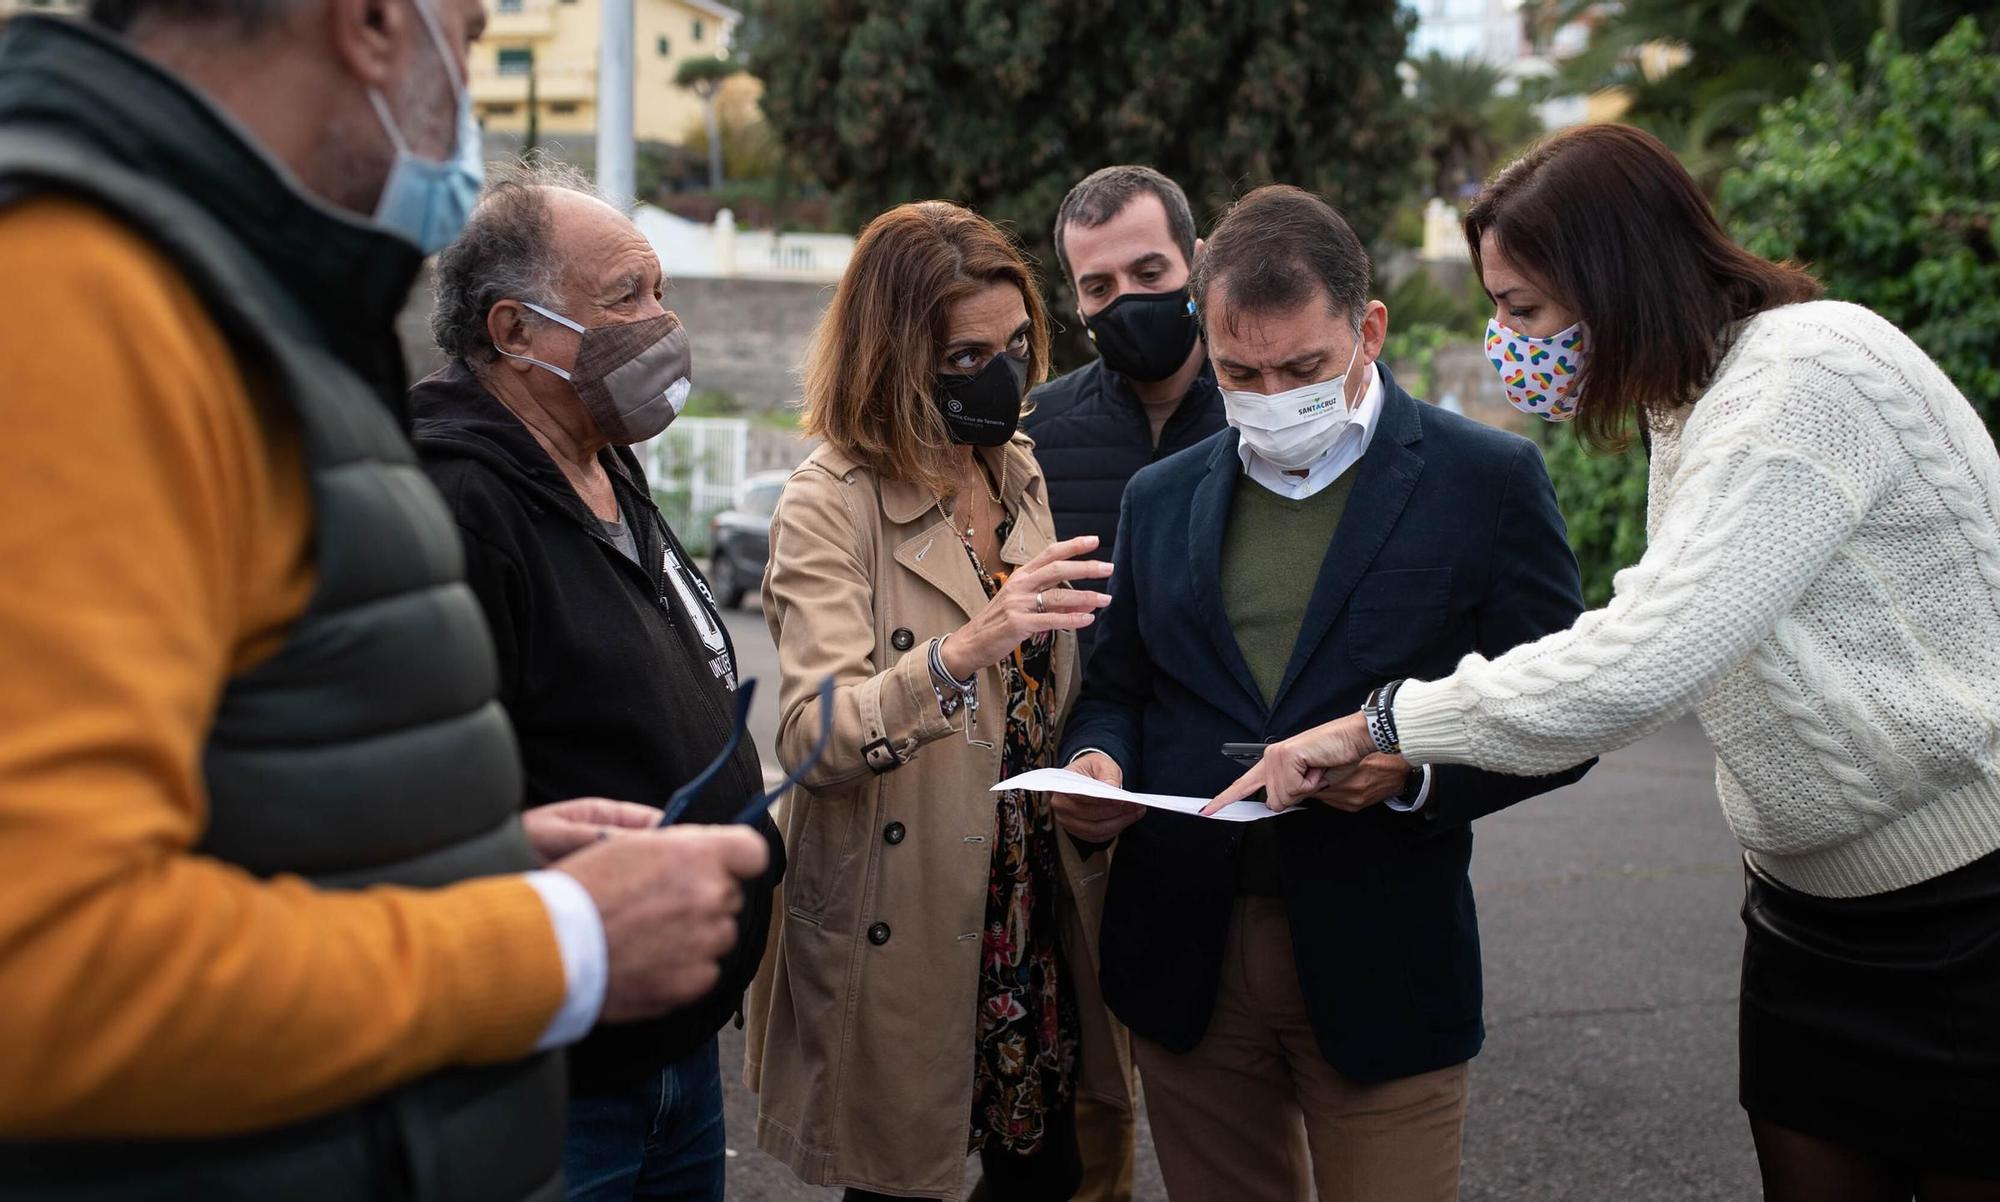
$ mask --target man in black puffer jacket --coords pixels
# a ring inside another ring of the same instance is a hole
[[[1060,207],[1053,231],[1057,257],[1078,298],[1079,313],[1100,357],[1034,390],[1024,423],[1044,472],[1058,538],[1097,535],[1099,557],[1112,556],[1125,484],[1144,466],[1203,441],[1224,428],[1223,405],[1189,301],[1188,284],[1199,242],[1186,196],[1177,184],[1149,166],[1125,165],[1101,168],[1074,186]],[[1078,1202],[1128,1202],[1133,1193],[1135,1116],[1080,1097],[1077,1128],[1089,1172]],[[1089,654],[1093,629],[1078,631],[1080,651]],[[1097,582],[1077,581],[1075,587],[1098,587]]]
[[[528,806],[582,794],[662,805],[720,753],[732,730],[737,683],[733,649],[706,586],[654,504],[631,444],[653,437],[673,419],[689,388],[687,334],[660,305],[661,269],[644,237],[573,172],[546,165],[517,172],[490,189],[461,238],[438,259],[433,335],[453,361],[412,390],[415,438],[427,470],[451,508],[466,544],[468,579],[492,627],[500,669],[499,695],[519,732]],[[709,996],[659,1021],[598,1028],[571,1053],[571,1105],[564,1164],[571,1199],[721,1199],[725,1148],[716,1033],[734,1012],[761,959],[783,856],[777,830],[764,818],[771,863],[763,878],[745,882],[739,941]],[[685,822],[727,823],[763,785],[757,753],[747,738],[686,812]]]
[[[1074,186],[1061,206],[1053,233],[1058,259],[1078,299],[1079,313],[1100,357],[1040,387],[1030,396],[1035,410],[1024,421],[1046,477],[1058,538],[1098,535],[1102,558],[1112,554],[1123,491],[1131,476],[1146,465],[1202,441],[1224,428],[1223,406],[1188,299],[1187,284],[1198,243],[1189,203],[1179,185],[1148,166],[1125,165],[1102,168]]]

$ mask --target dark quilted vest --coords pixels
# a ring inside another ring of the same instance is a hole
[[[1035,442],[1037,459],[1043,469],[1058,539],[1095,535],[1101,539],[1096,558],[1112,559],[1123,493],[1131,477],[1150,464],[1206,439],[1226,427],[1222,401],[1212,375],[1205,368],[1165,426],[1156,447],[1145,412],[1125,381],[1095,360],[1041,386],[1031,395],[1036,409],[1024,419],[1023,427]],[[1091,629],[1085,628],[1082,641],[1088,643]]]
[[[314,506],[317,588],[304,614],[274,657],[226,683],[205,751],[210,820],[200,851],[264,876],[295,872],[333,889],[387,883],[427,887],[534,865],[516,814],[523,788],[511,727],[494,698],[496,677],[487,629],[462,576],[462,553],[451,517],[419,468],[399,416],[326,338],[293,292],[311,281],[281,280],[203,205],[49,121],[12,121],[0,97],[0,209],[32,194],[65,193],[101,207],[157,245],[179,268],[230,341],[257,400],[295,413]],[[164,1142],[0,1144],[0,1197],[44,1199],[396,1199],[491,1202],[559,1199],[564,1085],[559,1057],[542,1055],[500,1067],[441,1071],[352,1109],[247,1137]],[[132,70],[137,99],[161,83],[102,40],[23,20],[0,47],[0,74],[19,64],[27,34],[29,67],[76,58],[93,71]]]

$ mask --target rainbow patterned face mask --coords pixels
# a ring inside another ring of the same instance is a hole
[[[1516,409],[1551,422],[1565,422],[1575,417],[1577,409],[1571,394],[1586,357],[1586,336],[1581,322],[1545,339],[1518,333],[1489,318],[1485,343],[1486,355],[1500,375],[1509,401]]]

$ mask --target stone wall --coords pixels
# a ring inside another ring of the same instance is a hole
[[[665,302],[685,323],[692,338],[695,388],[731,393],[749,413],[766,412],[794,402],[798,396],[797,372],[814,326],[831,297],[832,285],[806,282],[745,279],[673,279]],[[673,264],[664,265],[671,276]]]
[[[1461,413],[1485,424],[1524,433],[1530,420],[1510,406],[1497,373],[1486,356],[1482,344],[1475,342],[1449,344],[1439,349],[1433,362],[1433,395],[1423,398],[1439,404],[1449,397],[1455,400]]]
[[[433,307],[433,300],[430,267],[426,263],[397,322],[398,333],[402,343],[409,376],[414,383],[444,364],[444,357],[434,345],[429,328],[429,322]]]

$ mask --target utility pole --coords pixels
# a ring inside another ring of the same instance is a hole
[[[524,157],[532,154],[539,148],[539,132],[538,65],[531,61],[527,82],[527,121],[523,152]]]
[[[599,188],[613,205],[629,210],[634,200],[635,188],[634,85],[634,0],[602,0],[597,109],[597,180]]]

